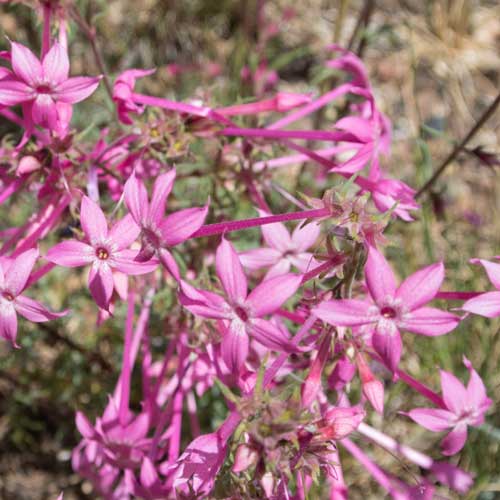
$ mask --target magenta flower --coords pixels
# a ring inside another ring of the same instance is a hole
[[[396,287],[395,277],[388,263],[380,252],[373,247],[369,247],[367,263],[365,269],[366,282],[371,300],[348,299],[325,301],[313,309],[313,313],[324,321],[335,326],[357,326],[368,325],[373,329],[372,345],[390,369],[395,372],[401,356],[402,346],[399,328],[427,336],[436,336],[446,334],[455,328],[461,319],[455,315],[435,308],[423,306],[435,297],[444,279],[444,267],[442,263],[437,263],[422,269],[407,278],[400,286]]]
[[[140,229],[129,214],[119,221],[108,231],[107,221],[104,214],[98,205],[89,198],[84,195],[81,205],[81,225],[89,243],[73,240],[64,241],[51,248],[46,256],[47,260],[66,267],[76,267],[91,265],[88,280],[88,285],[92,296],[99,307],[108,311],[112,294],[115,287],[112,271],[116,270],[128,275],[139,275],[153,271],[158,264],[155,260],[147,263],[141,263],[134,260],[138,252],[127,249],[138,237]]]
[[[469,382],[466,388],[452,373],[441,370],[441,383],[443,399],[446,409],[422,408],[412,410],[406,414],[420,425],[432,431],[437,432],[452,429],[450,433],[445,437],[441,444],[444,455],[452,455],[460,451],[464,446],[467,436],[467,425],[478,426],[484,422],[484,415],[493,402],[487,397],[485,387],[479,375],[473,368],[469,360],[464,357],[464,363],[470,374]]]
[[[11,48],[12,73],[2,81],[0,91],[0,104],[8,106],[20,104],[28,104],[25,108],[35,124],[54,130],[58,127],[58,122],[62,117],[58,115],[68,113],[66,106],[82,101],[95,91],[101,77],[77,77],[69,78],[69,61],[66,49],[60,43],[55,43],[45,56],[41,62],[28,48],[12,41]]]
[[[485,269],[491,282],[499,291],[489,292],[484,293],[465,302],[462,308],[465,311],[491,318],[496,317],[500,315],[500,264],[481,259],[474,259],[470,262],[477,263],[481,263]]]
[[[172,189],[176,174],[175,168],[161,175],[155,181],[150,203],[145,186],[133,173],[127,181],[124,188],[125,202],[141,232],[142,248],[136,260],[147,261],[156,253],[167,265],[174,277],[179,278],[179,273],[174,260],[167,248],[181,243],[186,240],[202,226],[207,215],[208,207],[197,207],[180,210],[164,218],[166,200]]]
[[[238,371],[245,361],[249,351],[249,336],[270,349],[281,351],[291,351],[290,339],[284,330],[262,317],[274,312],[288,299],[294,294],[301,284],[301,276],[290,274],[275,277],[264,281],[248,294],[247,280],[237,254],[231,243],[223,239],[216,252],[216,271],[225,293],[225,297],[208,291],[197,289],[181,280],[181,302],[191,313],[204,318],[219,319],[223,330],[222,347],[222,356],[229,369]]]
[[[296,227],[291,236],[283,223],[278,223],[266,225],[261,227],[264,240],[268,246],[247,251],[240,253],[239,257],[242,265],[250,269],[258,269],[264,267],[270,267],[264,279],[270,278],[288,273],[292,265],[299,269],[303,274],[315,266],[316,262],[313,258],[312,253],[305,251],[315,243],[319,236],[320,232],[320,226],[314,222],[302,226],[300,224]],[[267,216],[267,213],[260,211],[260,216]]]
[[[22,253],[13,259],[0,259],[0,337],[12,343],[14,347],[19,347],[16,343],[17,329],[17,313],[29,320],[33,322],[43,322],[58,318],[66,315],[68,311],[64,311],[57,313],[50,311],[37,301],[22,295],[31,272],[39,254],[37,249],[31,249]]]

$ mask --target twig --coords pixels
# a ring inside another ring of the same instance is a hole
[[[456,146],[431,177],[420,189],[416,194],[414,198],[418,198],[430,188],[442,174],[446,168],[458,155],[486,122],[493,114],[500,103],[500,92],[494,101],[490,105],[472,128],[460,143]]]

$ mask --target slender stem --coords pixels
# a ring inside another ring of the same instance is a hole
[[[476,134],[486,122],[493,114],[500,103],[500,92],[494,101],[490,105],[464,138],[450,153],[427,182],[422,186],[415,196],[416,199],[423,195],[426,191],[430,189],[436,181],[443,173],[450,163],[452,163],[467,144]]]
[[[443,409],[447,409],[441,396],[440,396],[419,381],[415,379],[405,372],[400,369],[396,369],[396,373],[402,381],[403,381],[409,386],[416,390],[425,397],[431,401],[437,406]]]
[[[42,37],[41,58],[42,60],[50,49],[51,22],[51,15],[52,11],[50,2],[43,2],[43,28]]]

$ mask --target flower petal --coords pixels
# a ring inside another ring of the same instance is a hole
[[[369,310],[372,305],[364,301],[352,299],[344,299],[338,300],[324,301],[312,310],[312,313],[322,320],[334,326],[358,326],[376,322],[369,314]]]
[[[416,272],[404,280],[396,291],[396,297],[400,299],[409,310],[417,309],[433,299],[439,290],[444,279],[444,265],[440,262],[426,267]]]
[[[253,270],[263,267],[271,266],[275,264],[281,257],[281,252],[280,252],[273,248],[258,248],[243,252],[239,254],[239,259],[242,265],[247,268]]]
[[[94,265],[90,268],[88,283],[90,292],[96,303],[101,308],[107,310],[109,309],[109,302],[110,302],[114,287],[113,276],[110,267],[106,264],[101,264],[99,265]]]
[[[37,96],[29,86],[22,82],[13,80],[2,80],[0,86],[0,105],[11,106],[19,104],[28,101],[32,100]]]
[[[160,225],[160,229],[163,239],[168,246],[174,246],[186,240],[202,226],[205,220],[208,210],[208,206],[200,207],[186,209],[178,211],[166,217]]]
[[[34,123],[42,127],[52,129],[50,130],[55,130],[57,126],[57,117],[58,119],[56,104],[52,97],[48,94],[38,94],[32,106],[32,116]]]
[[[289,273],[291,265],[289,259],[281,259],[269,269],[264,278],[264,281],[275,277],[284,275]]]
[[[220,281],[225,291],[231,302],[239,303],[245,300],[247,296],[247,280],[237,254],[231,243],[224,238],[222,240],[216,251],[216,271]]]
[[[376,249],[370,245],[369,249],[367,262],[365,268],[365,273],[366,281],[369,291],[375,302],[379,305],[384,305],[388,298],[393,298],[396,291],[396,284],[393,272],[384,256]]]
[[[176,170],[174,169],[157,177],[155,181],[151,201],[149,208],[148,219],[155,223],[155,225],[159,225],[164,216],[166,200],[172,189],[176,175]]]
[[[125,274],[130,275],[140,275],[152,272],[158,267],[159,263],[157,259],[153,259],[143,262],[139,262],[135,259],[137,255],[137,250],[125,249],[113,254],[113,262],[112,267]]]
[[[291,337],[287,333],[285,329],[280,329],[269,321],[259,318],[252,320],[248,329],[249,332],[255,340],[272,350],[280,352],[287,352],[291,353],[301,351],[291,344]]]
[[[233,328],[229,327],[225,332],[222,339],[221,350],[222,357],[227,367],[231,372],[238,373],[243,365],[248,355],[249,349],[249,339],[243,324],[241,322],[242,328]]]
[[[397,328],[383,328],[379,324],[373,333],[372,338],[372,344],[374,349],[381,357],[391,371],[395,372],[399,364],[402,352],[402,341],[401,336]]]
[[[42,66],[39,60],[30,49],[16,42],[11,42],[11,53],[12,69],[16,75],[30,86],[33,87],[40,83],[43,78],[43,73]]]
[[[42,63],[43,73],[45,82],[49,83],[51,87],[54,87],[67,79],[69,74],[69,60],[66,48],[57,42],[55,42],[45,56]]]
[[[60,243],[51,248],[46,255],[46,259],[56,264],[66,267],[77,267],[86,265],[93,261],[95,253],[93,247],[85,243],[74,240],[68,240]]]
[[[125,184],[124,189],[124,195],[125,203],[134,218],[135,222],[140,225],[143,223],[149,210],[149,205],[147,191],[142,181],[138,179],[134,171]]]
[[[300,253],[304,252],[311,247],[315,243],[319,236],[321,231],[320,225],[312,221],[311,223],[303,225],[299,224],[294,230],[291,237],[291,240],[296,250],[296,253]]]
[[[268,246],[274,248],[283,253],[288,250],[292,248],[292,241],[289,233],[284,224],[279,222],[261,226],[262,233],[264,240]],[[267,212],[259,211],[261,218],[269,215]]]
[[[52,312],[39,302],[25,296],[17,296],[14,302],[14,307],[20,315],[33,322],[44,322],[62,317],[68,314],[68,310],[56,313],[57,312]]]
[[[427,408],[417,408],[407,413],[407,415],[417,423],[425,428],[435,432],[439,432],[454,426],[455,415],[447,410]]]
[[[13,346],[17,347],[16,341],[17,331],[17,317],[15,309],[13,304],[1,299],[0,300],[0,337],[10,342]]]
[[[81,206],[80,222],[83,230],[88,239],[91,243],[100,242],[106,239],[108,235],[108,228],[105,216],[101,209],[96,203],[86,196],[83,196]]]
[[[491,282],[496,288],[500,290],[500,264],[491,262],[487,260],[481,259],[473,260],[474,263],[478,262],[482,264],[486,271],[489,278]]]
[[[449,410],[458,416],[465,410],[468,404],[467,390],[460,380],[451,373],[441,370],[440,371],[442,393],[444,402]]]
[[[443,455],[450,456],[455,454],[459,452],[463,447],[465,443],[467,436],[467,425],[464,423],[460,423],[445,437],[441,443],[441,446]]]
[[[490,318],[500,316],[500,292],[487,292],[466,301],[462,307],[463,310],[469,312]]]
[[[181,280],[180,284],[181,290],[179,297],[181,304],[193,314],[200,317],[218,319],[223,319],[228,317],[229,307],[223,297],[211,292],[200,290]]]
[[[470,378],[466,388],[468,404],[472,407],[481,411],[473,425],[480,425],[484,418],[484,412],[491,406],[492,402],[487,396],[485,386],[480,376],[472,367],[472,366],[467,359],[466,365],[470,373]]]
[[[301,284],[302,279],[301,275],[287,274],[265,280],[258,285],[249,295],[245,302],[250,308],[253,317],[260,317],[274,312],[295,293]]]
[[[39,255],[38,249],[31,249],[22,253],[14,259],[12,261],[6,272],[4,281],[6,290],[11,293],[14,297],[19,295],[25,287],[26,283]]]
[[[413,333],[415,333],[430,336],[438,336],[451,332],[460,323],[461,319],[457,316],[451,313],[436,308],[426,307],[422,307],[413,311],[406,316],[404,320],[400,322],[400,327]]]
[[[117,246],[119,250],[128,248],[138,237],[140,232],[140,227],[135,222],[131,214],[128,214],[117,222],[110,230],[108,236]]]
[[[72,77],[59,84],[54,90],[53,95],[57,100],[65,103],[72,104],[79,102],[85,99],[93,93],[99,84],[101,77]]]

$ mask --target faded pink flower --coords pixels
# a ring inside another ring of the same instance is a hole
[[[305,251],[315,243],[320,234],[321,228],[317,223],[313,222],[305,225],[299,224],[294,230],[291,236],[283,223],[277,223],[261,226],[263,238],[268,247],[258,248],[240,253],[239,257],[242,264],[249,269],[258,269],[264,267],[271,267],[265,275],[265,279],[289,273],[291,267],[295,265],[303,274],[317,265],[312,253]],[[269,216],[266,212],[259,210],[260,216]]]
[[[324,321],[335,326],[357,326],[368,325],[373,329],[372,340],[373,347],[392,371],[396,371],[402,352],[402,344],[399,328],[427,336],[436,336],[448,333],[458,325],[460,318],[453,314],[439,309],[423,306],[435,297],[444,279],[444,267],[442,263],[437,263],[422,269],[407,278],[397,288],[395,277],[388,263],[380,252],[373,247],[369,247],[367,263],[365,269],[366,282],[371,300],[348,299],[325,301],[313,309],[313,313]]]
[[[13,73],[3,79],[0,91],[0,104],[8,106],[24,104],[25,117],[40,126],[54,130],[62,126],[61,119],[66,123],[68,112],[67,106],[82,101],[95,91],[101,77],[75,77],[69,78],[69,61],[66,49],[59,42],[53,45],[41,62],[30,49],[16,42],[11,42],[11,60]]]
[[[116,270],[128,275],[139,275],[153,271],[158,265],[157,261],[152,261],[145,263],[135,261],[138,252],[127,248],[138,238],[140,229],[134,222],[133,217],[129,214],[119,221],[109,230],[105,216],[99,206],[85,195],[81,204],[81,226],[89,243],[73,240],[64,241],[51,248],[48,252],[46,258],[50,261],[65,267],[78,267],[91,264],[88,280],[89,289],[98,306],[108,311],[111,298],[115,285],[112,271]]]
[[[4,258],[0,260],[0,337],[12,343],[16,347],[20,347],[16,344],[17,328],[17,313],[29,320],[35,322],[43,322],[58,318],[66,315],[68,311],[64,311],[57,313],[49,311],[47,308],[37,301],[22,295],[31,272],[39,254],[37,249],[31,249],[12,259]]]
[[[287,352],[291,349],[289,336],[274,324],[262,317],[274,312],[288,299],[294,294],[301,284],[301,275],[287,274],[263,281],[249,295],[247,281],[237,254],[231,243],[223,239],[216,252],[216,271],[225,293],[225,297],[208,291],[197,289],[181,280],[181,302],[190,312],[201,317],[221,320],[223,330],[222,347],[222,356],[229,369],[238,371],[245,361],[249,350],[249,336],[270,349]]]
[[[484,415],[493,402],[487,397],[485,387],[479,375],[473,368],[469,360],[464,357],[464,363],[470,374],[469,382],[466,388],[452,373],[441,370],[441,383],[443,399],[446,409],[424,408],[414,409],[407,413],[410,418],[427,429],[436,432],[452,429],[450,433],[445,437],[441,444],[444,455],[452,455],[460,451],[464,446],[467,436],[467,425],[478,426],[484,422]]]

